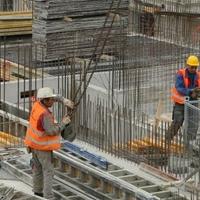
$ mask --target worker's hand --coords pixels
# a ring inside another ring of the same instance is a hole
[[[194,99],[198,99],[196,98],[200,97],[200,88],[194,88],[192,91],[191,95],[190,96]]]
[[[196,99],[197,97],[197,92],[196,94],[195,90],[193,90],[190,95],[190,96],[192,99]]]
[[[198,94],[200,93],[200,88],[198,87],[197,87],[193,89],[194,92]]]
[[[63,104],[71,109],[74,109],[74,102],[68,99],[64,98],[63,100]]]
[[[66,125],[70,123],[71,121],[70,116],[67,115],[63,117],[62,122],[63,123]]]
[[[190,96],[192,99],[196,99],[197,97],[197,93],[194,91],[192,91]]]

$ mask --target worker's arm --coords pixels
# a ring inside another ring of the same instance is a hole
[[[71,109],[75,108],[74,107],[74,102],[70,100],[59,95],[56,97],[56,101],[63,103],[63,104]]]
[[[60,134],[62,130],[64,130],[66,124],[70,123],[70,119],[66,118],[65,117],[63,121],[62,119],[62,122],[58,124],[53,122],[49,114],[47,113],[43,114],[40,118],[41,124],[42,122],[42,126],[44,129],[46,134],[49,135],[58,135]]]
[[[183,95],[186,96],[190,96],[192,92],[193,89],[189,88],[186,88],[184,82],[182,75],[177,74],[175,86],[178,92]]]

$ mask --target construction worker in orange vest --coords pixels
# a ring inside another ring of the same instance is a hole
[[[169,145],[170,144],[172,139],[177,135],[179,130],[183,123],[184,119],[184,106],[185,98],[188,97],[190,101],[195,100],[197,100],[197,98],[200,93],[200,72],[197,70],[199,65],[199,60],[196,56],[192,55],[187,58],[186,64],[187,64],[186,68],[179,69],[176,75],[176,78],[175,87],[172,88],[172,94],[171,98],[174,103],[172,119],[173,120],[171,125],[166,134],[166,138]],[[189,121],[197,122],[195,123],[188,123],[187,136],[189,141],[190,140],[194,140],[196,137],[197,132],[198,128],[197,124],[198,118],[193,114],[195,113],[189,113]]]
[[[52,152],[53,150],[57,150],[61,147],[60,142],[61,139],[60,134],[64,127],[71,122],[70,117],[68,116],[63,117],[61,124],[55,123],[54,117],[51,111],[49,110],[53,105],[55,101],[61,101],[66,106],[73,110],[74,103],[66,98],[60,97],[54,94],[52,89],[48,87],[44,87],[39,89],[37,95],[37,101],[35,101],[30,114],[29,125],[27,129],[25,140],[25,144],[30,150],[31,148],[32,156],[31,162],[32,160],[33,178],[33,190],[34,194],[43,197],[47,199],[53,200],[55,199],[52,191],[52,187],[54,170]]]

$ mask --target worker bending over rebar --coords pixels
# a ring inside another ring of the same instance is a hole
[[[66,98],[60,97],[53,93],[53,89],[46,87],[39,89],[37,95],[37,100],[33,106],[30,114],[29,125],[27,130],[25,139],[25,143],[29,150],[32,154],[32,160],[31,158],[32,163],[33,177],[33,190],[34,194],[45,198],[51,200],[55,199],[52,191],[53,177],[54,172],[53,157],[53,150],[57,150],[61,147],[60,140],[60,136],[61,132],[65,127],[65,126],[71,122],[70,116],[66,115],[64,116],[60,124],[56,123],[53,115],[49,109],[53,106],[54,102],[59,101],[63,102],[65,106],[69,107],[70,109],[74,109],[74,103]]]
[[[198,60],[197,56],[192,55],[187,58],[186,65],[187,65],[185,68],[179,69],[176,75],[175,87],[172,88],[172,95],[171,97],[174,103],[172,118],[172,122],[171,125],[166,133],[166,142],[169,146],[171,144],[171,140],[177,135],[179,130],[183,123],[184,119],[184,106],[185,98],[188,97],[190,102],[191,101],[196,100],[200,94],[200,73],[198,70],[199,62],[199,58]],[[187,140],[195,140],[198,128],[198,115],[194,115],[196,114],[190,110],[188,112],[188,119],[187,136]],[[190,123],[193,122],[195,123]]]

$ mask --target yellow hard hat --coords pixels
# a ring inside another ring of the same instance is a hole
[[[192,55],[188,57],[187,61],[187,65],[191,66],[195,66],[198,67],[199,65],[199,60],[197,56]]]

